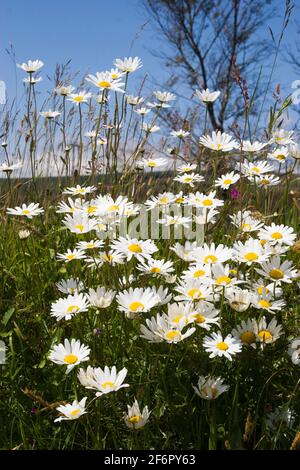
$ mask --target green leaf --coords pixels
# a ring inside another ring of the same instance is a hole
[[[15,311],[15,309],[16,308],[12,307],[8,309],[5,313],[2,320],[3,325],[6,326],[11,318]]]

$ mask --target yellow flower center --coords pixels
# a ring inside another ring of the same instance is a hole
[[[89,249],[95,248],[93,247],[95,246],[94,243],[87,243],[86,247]]]
[[[225,276],[221,276],[216,279],[216,283],[219,285],[225,284],[227,285],[231,283],[231,279],[229,277]]]
[[[255,342],[255,334],[251,331],[244,331],[240,336],[240,338],[242,342],[247,344],[251,344]]]
[[[202,297],[202,291],[201,293],[200,289],[196,288],[193,288],[189,290],[187,294],[189,294],[187,295],[193,299],[198,299]]]
[[[74,227],[74,228],[80,231],[81,232],[83,232],[84,228],[84,225],[83,224],[79,224]]]
[[[69,354],[64,357],[64,362],[71,365],[72,364],[76,363],[78,359],[78,356],[77,356],[73,354]]]
[[[72,411],[71,412],[70,414],[74,417],[78,415],[79,414],[81,410],[79,408],[77,409],[76,409]]]
[[[264,308],[269,308],[271,306],[270,302],[269,302],[265,299],[263,299],[258,302],[261,307]]]
[[[31,213],[30,212],[28,209],[23,209],[22,212],[23,215],[27,215]]]
[[[264,293],[268,294],[270,291],[269,289],[264,286],[259,286],[257,289],[257,291],[259,295],[263,295]]]
[[[106,209],[110,212],[117,211],[119,210],[119,205],[112,205]]]
[[[261,330],[260,332],[259,330],[258,336],[264,341],[272,340],[273,336],[270,332],[269,330]]]
[[[183,197],[179,197],[174,201],[179,204],[184,202],[184,198]]]
[[[193,275],[194,278],[197,278],[202,276],[205,275],[205,271],[200,269],[196,271],[195,271]]]
[[[267,185],[271,182],[270,181],[264,178],[265,179],[262,179],[258,182],[262,185]]]
[[[206,206],[211,206],[213,203],[214,202],[210,199],[204,199],[202,202],[203,205]]]
[[[226,351],[228,351],[226,350],[230,347],[226,344],[228,343],[226,343],[222,341],[222,342],[217,343],[216,346],[219,350]]]
[[[175,341],[176,339],[180,339],[181,335],[182,334],[178,331],[170,330],[172,331],[169,331],[166,335],[166,339],[167,339],[171,341]]]
[[[260,243],[263,248],[266,243],[266,240],[262,240],[264,239],[260,240]]]
[[[77,96],[73,97],[73,100],[76,102],[82,102],[83,101],[83,97],[81,96]]]
[[[157,165],[157,163],[153,161],[149,161],[151,162],[148,162],[147,166],[151,168],[152,167],[156,167]]]
[[[113,260],[113,256],[110,254],[105,254],[103,257],[104,260],[108,262],[111,262]]]
[[[99,83],[98,81],[98,86],[102,88],[109,88],[111,87],[111,83],[107,81],[100,81]]]
[[[73,254],[70,254],[66,255],[66,258],[69,260],[73,260],[75,257],[75,255]]]
[[[107,387],[112,388],[114,387],[114,383],[110,381],[105,381],[107,382],[104,382],[101,384],[102,388],[106,389]]]
[[[222,146],[219,142],[216,147],[217,150],[221,150],[222,148]]]
[[[282,270],[275,268],[273,269],[271,269],[269,273],[270,277],[276,280],[282,279],[284,276],[284,274]]]
[[[142,251],[142,249],[140,245],[138,244],[132,243],[134,244],[129,245],[128,248],[131,252],[137,253],[141,253]]]
[[[204,260],[204,263],[208,264],[210,263],[214,263],[218,261],[218,258],[214,255],[208,255],[204,258],[203,262]]]
[[[129,422],[133,424],[135,424],[139,423],[142,418],[140,417],[142,416],[137,415],[133,415],[135,416],[132,416],[129,418],[128,419]]]
[[[168,204],[169,201],[167,197],[163,197],[159,200],[159,204]]]
[[[114,73],[112,74],[111,75],[112,79],[115,80],[118,78],[118,74]]]
[[[245,256],[244,256],[246,260],[250,262],[251,261],[256,261],[258,259],[258,255],[257,254],[253,252],[248,252],[250,253],[245,254]]]
[[[136,301],[132,302],[129,306],[129,309],[134,312],[140,311],[144,309],[144,304],[140,302]]]
[[[243,223],[242,226],[242,228],[244,231],[251,230],[251,226],[252,228],[251,224],[245,223]]]
[[[191,177],[186,177],[184,180],[185,183],[189,183],[194,179]]]
[[[196,323],[204,323],[206,319],[205,318],[202,314],[196,314],[194,318]]]
[[[286,158],[286,156],[282,154],[278,154],[280,155],[276,155],[275,158],[281,161],[285,160]]]
[[[151,273],[160,273],[161,271],[162,270],[158,267],[152,267],[150,270]]]
[[[279,232],[273,232],[271,236],[273,239],[278,240],[283,238],[282,234]]]
[[[261,169],[257,167],[253,167],[252,170],[253,171],[258,174],[261,172]]]
[[[89,206],[87,210],[88,214],[91,214],[95,212],[97,208],[97,206]]]
[[[232,179],[225,179],[223,182],[224,185],[228,185],[232,184],[233,180],[232,182]]]
[[[184,315],[180,314],[178,315],[171,320],[175,323],[179,323],[181,319],[182,319]]]
[[[77,313],[79,309],[79,306],[74,305],[70,305],[67,309],[67,313]]]

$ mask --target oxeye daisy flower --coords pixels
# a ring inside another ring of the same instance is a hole
[[[197,207],[196,210],[196,214],[198,215],[194,215],[194,219],[195,223],[201,225],[205,225],[209,223],[213,224],[216,223],[216,217],[219,213],[220,212],[214,209],[209,209],[202,207]]]
[[[281,288],[276,286],[276,283],[271,282],[271,283],[266,282],[266,280],[262,279],[258,280],[252,284],[253,294],[257,294],[259,296],[263,296],[270,293],[277,297],[282,295],[282,290]]]
[[[20,169],[23,165],[24,164],[20,161],[14,162],[16,163],[10,162],[9,164],[4,162],[0,166],[0,170],[7,173],[7,174],[12,172],[15,170]]]
[[[166,193],[161,193],[157,196],[153,196],[148,200],[146,200],[145,205],[147,206],[147,210],[151,210],[157,207],[166,207],[173,203],[175,200],[175,196],[174,194],[169,192],[164,192]]]
[[[197,164],[183,164],[177,168],[177,172],[180,173],[187,173],[192,172],[197,169]]]
[[[216,264],[212,264],[212,282],[216,287],[217,288],[230,288],[237,284],[241,282],[237,278],[232,275],[232,271],[229,265],[225,265],[225,267],[222,263],[218,263]]]
[[[40,207],[39,208],[39,203],[31,203],[28,205],[24,203],[23,203],[21,207],[17,206],[14,208],[9,208],[7,209],[7,213],[11,215],[15,215],[27,217],[28,219],[32,219],[33,217],[38,215],[44,213],[44,209]]]
[[[243,163],[241,168],[242,172],[245,176],[252,177],[258,177],[274,170],[273,166],[264,161],[258,161],[254,163],[253,162],[249,162]]]
[[[271,253],[266,252],[262,246],[259,240],[254,239],[250,237],[244,244],[240,241],[234,243],[233,248],[233,254],[235,258],[238,262],[245,263],[249,266],[253,264],[253,263],[257,263],[262,264],[269,257]]]
[[[217,179],[215,181],[215,186],[217,187],[221,187],[221,189],[226,190],[233,184],[234,184],[240,179],[240,175],[236,173],[232,172],[231,172],[223,175]]]
[[[177,98],[176,97],[173,93],[168,92],[154,91],[153,94],[158,101],[162,103],[166,103],[172,101],[173,101]]]
[[[182,139],[182,140],[190,135],[190,132],[186,131],[185,131],[182,129],[181,129],[177,131],[176,130],[172,130],[170,133],[171,136],[174,137],[181,139]]]
[[[138,403],[136,399],[132,406],[127,405],[127,413],[124,413],[124,420],[128,428],[133,429],[139,429],[145,426],[145,425],[149,419],[151,412],[150,413],[147,406],[144,407],[142,411],[140,411],[140,408]]]
[[[255,182],[257,186],[266,188],[269,186],[274,186],[280,183],[280,178],[276,176],[264,174],[258,177],[253,178],[249,177],[248,178],[251,184]]]
[[[245,289],[241,289],[235,286],[231,289],[227,289],[225,292],[225,297],[227,300],[231,308],[236,311],[240,313],[245,311],[250,307],[252,300],[252,295],[253,295],[249,290]]]
[[[157,342],[177,343],[182,341],[192,335],[195,331],[195,327],[188,328],[184,334],[182,330],[186,327],[186,322],[184,317],[175,325],[171,322],[166,314],[161,315],[157,314],[156,318],[151,316],[151,319],[146,319],[146,325],[141,325],[141,334],[140,336],[150,342],[156,343]]]
[[[50,315],[56,318],[57,321],[60,321],[61,319],[70,320],[75,315],[82,312],[86,312],[90,306],[86,296],[81,293],[75,293],[72,295],[68,295],[67,298],[63,298],[58,300],[51,305],[51,310]]]
[[[213,304],[205,301],[199,301],[196,305],[191,317],[194,323],[198,326],[208,331],[210,330],[213,325],[219,325],[219,310],[217,310]]]
[[[83,103],[87,103],[88,101],[92,96],[92,94],[88,92],[84,91],[81,92],[69,94],[67,100],[68,98],[68,101],[72,102],[77,105],[79,105]]]
[[[208,194],[201,193],[197,191],[197,192],[189,195],[188,200],[188,204],[190,205],[198,208],[211,209],[222,206],[224,205],[224,201],[215,197],[216,195],[216,191],[212,191]]]
[[[246,210],[247,211],[239,211],[235,214],[229,216],[233,225],[234,225],[240,230],[243,232],[248,233],[256,231],[260,229],[264,224],[258,220],[253,217],[251,212]]]
[[[106,289],[105,287],[98,287],[95,289],[89,289],[87,296],[86,296],[89,302],[92,307],[101,308],[106,308],[110,306],[116,294],[116,292],[110,289]]]
[[[265,240],[272,245],[279,244],[284,244],[290,246],[292,246],[296,238],[296,234],[294,232],[293,228],[286,226],[282,225],[284,224],[277,225],[272,222],[271,226],[265,226],[259,231],[258,236],[260,239]]]
[[[77,187],[68,187],[62,192],[65,194],[69,194],[75,196],[84,196],[93,192],[96,191],[97,188],[94,186],[89,186],[85,187],[78,185],[75,186]]]
[[[279,130],[274,132],[273,131],[272,137],[270,141],[270,143],[275,143],[282,146],[295,144],[294,140],[292,139],[293,135],[293,131],[289,131],[282,129]]]
[[[127,236],[127,238],[121,237],[115,241],[111,245],[111,249],[117,252],[122,254],[127,257],[127,261],[129,261],[134,257],[138,259],[139,261],[152,254],[158,251],[158,249],[152,240],[140,240]]]
[[[288,352],[291,357],[293,364],[298,365],[300,364],[300,337],[296,337],[290,342]]]
[[[85,409],[85,405],[87,398],[88,397],[85,397],[80,401],[79,402],[75,400],[72,404],[69,403],[65,405],[62,405],[56,408],[58,412],[62,415],[54,420],[54,422],[60,422],[63,420],[75,420],[79,418],[81,416],[87,413]]]
[[[76,248],[83,251],[87,250],[98,249],[102,247],[103,247],[104,242],[100,240],[91,240],[89,241],[81,241],[76,244]]]
[[[219,96],[221,92],[217,90],[218,91],[210,91],[209,88],[204,89],[206,90],[199,91],[201,90],[196,90],[196,94],[200,101],[204,102],[205,103],[211,103],[215,101]]]
[[[61,84],[63,85],[59,85],[54,89],[55,93],[65,97],[70,95],[75,89],[76,88],[70,85],[65,85]]]
[[[28,75],[30,76],[25,78],[24,77],[23,82],[26,83],[34,85],[41,82],[44,79],[41,77],[35,77],[31,75]]]
[[[130,95],[126,95],[126,99],[128,104],[132,106],[136,106],[141,104],[144,100],[144,98],[142,97]]]
[[[207,264],[209,265],[217,263],[223,263],[227,261],[232,258],[232,249],[228,248],[222,244],[216,246],[214,243],[208,245],[205,243],[204,245],[193,250],[191,254],[197,263]]]
[[[229,386],[223,383],[224,380],[220,377],[208,376],[205,377],[200,375],[196,386],[193,385],[193,389],[194,389],[197,395],[206,400],[213,400],[229,389]]]
[[[95,86],[99,88],[102,92],[106,90],[109,91],[119,92],[124,93],[124,89],[123,88],[125,84],[124,82],[123,82],[119,79],[113,79],[111,72],[98,72],[94,75],[90,74],[86,77],[86,80],[91,83]]]
[[[189,266],[188,270],[183,271],[181,276],[183,280],[187,281],[189,280],[196,279],[200,280],[204,284],[208,282],[208,281],[211,276],[211,270],[209,265],[200,263],[196,263]]]
[[[84,204],[83,200],[80,198],[75,199],[75,200],[70,197],[68,197],[68,203],[67,203],[63,201],[59,202],[57,208],[56,212],[59,213],[68,213],[73,214],[76,212],[80,212],[83,210]]]
[[[73,261],[74,260],[83,259],[87,256],[86,255],[84,252],[84,251],[76,249],[72,250],[68,249],[66,253],[62,254],[58,253],[57,256],[58,259],[67,262]]]
[[[159,131],[160,129],[160,127],[156,125],[149,123],[143,123],[142,128],[146,133],[154,133]]]
[[[69,278],[71,279],[63,280],[59,281],[56,285],[57,289],[61,292],[65,294],[69,294],[73,295],[80,292],[84,290],[84,284],[79,279]]]
[[[237,325],[235,329],[232,330],[232,336],[241,342],[243,346],[250,346],[255,349],[256,349],[256,335],[258,326],[256,320],[251,318],[246,321],[242,320],[241,324]]]
[[[285,162],[287,159],[289,155],[289,151],[287,147],[283,147],[283,146],[279,148],[278,148],[270,153],[269,152],[267,156],[270,160],[274,160],[277,161],[281,164]]]
[[[184,245],[182,245],[179,243],[175,243],[175,245],[169,248],[172,252],[173,250],[177,256],[183,260],[188,262],[192,262],[195,261],[195,256],[194,258],[193,253],[197,247],[198,247],[197,242],[192,242],[186,241]]]
[[[258,296],[253,295],[252,300],[252,306],[258,309],[267,311],[271,313],[282,310],[282,308],[286,305],[285,301],[281,300],[273,300],[273,293],[264,293],[261,295],[256,295]]]
[[[261,344],[261,346],[275,342],[283,333],[282,328],[282,326],[277,324],[277,321],[274,317],[269,324],[266,321],[265,317],[263,317],[260,321],[258,325],[256,334],[257,338],[257,339]]]
[[[264,277],[269,279],[277,285],[282,283],[291,283],[294,278],[298,277],[297,270],[294,269],[291,261],[286,260],[281,262],[280,256],[274,256],[268,261],[262,263],[261,268],[256,268],[257,272]]]
[[[53,111],[49,109],[50,110],[46,111],[40,112],[40,115],[46,119],[53,119],[59,116],[60,114],[61,116],[61,113],[57,111]]]
[[[145,158],[138,162],[137,165],[141,168],[145,168],[143,169],[149,168],[151,169],[164,167],[168,164],[168,160],[165,158],[155,157],[157,158]]]
[[[228,152],[234,149],[238,148],[239,145],[238,145],[237,141],[233,140],[231,136],[229,134],[223,133],[220,131],[217,132],[213,131],[211,136],[208,135],[200,137],[200,144],[207,148],[211,149],[215,151],[226,152]]]
[[[115,252],[111,250],[107,252],[101,252],[98,257],[87,257],[86,260],[87,263],[89,268],[100,267],[106,263],[112,266],[115,266],[119,264],[124,264],[125,260],[125,258],[123,254]]]
[[[81,384],[87,389],[91,389],[96,391],[96,396],[99,397],[106,394],[120,390],[122,388],[129,387],[129,384],[123,384],[127,374],[127,369],[125,368],[118,372],[115,366],[110,369],[109,367],[105,366],[103,371],[101,368],[93,368],[88,366],[87,370],[80,369],[78,374],[78,378]]]
[[[68,214],[62,222],[72,233],[80,234],[87,233],[93,230],[96,230],[96,227],[98,223],[98,221],[94,219],[90,218],[86,215],[82,214],[76,214],[72,216]]]
[[[277,430],[282,428],[283,426],[286,430],[286,428],[291,429],[294,427],[295,419],[295,417],[290,409],[285,405],[277,408],[272,412],[268,413],[266,417],[266,424],[267,428],[271,431],[277,431]]]
[[[41,60],[28,60],[28,62],[27,63],[17,64],[17,67],[21,68],[23,70],[28,73],[32,73],[36,72],[42,68],[44,64]]]
[[[81,344],[79,340],[71,339],[71,343],[68,339],[65,339],[63,344],[54,345],[50,351],[49,360],[57,364],[62,365],[67,365],[66,375],[74,368],[74,367],[82,362],[89,360],[90,348],[82,344]]]
[[[204,336],[203,346],[206,352],[210,353],[209,357],[212,358],[225,356],[228,360],[232,361],[232,355],[234,355],[241,352],[242,346],[242,342],[234,338],[229,334],[224,339],[220,332],[216,333],[212,332],[210,336]]]
[[[144,259],[146,260],[141,260],[137,266],[137,269],[142,272],[142,273],[147,274],[154,276],[168,276],[168,275],[173,273],[174,271],[173,262],[171,261],[161,260],[157,260],[150,257],[148,257]]]
[[[260,143],[259,141],[255,141],[251,143],[249,140],[246,140],[242,142],[242,148],[244,152],[253,153],[257,153],[261,151],[264,147],[268,145],[268,143]]]
[[[131,58],[133,57],[126,57],[123,59],[116,59],[115,64],[118,69],[125,73],[132,73],[142,67],[142,63],[141,59],[136,56],[137,57]]]
[[[144,107],[140,107],[142,108],[135,109],[134,112],[141,116],[145,116],[146,115],[150,112],[151,112],[151,109]]]
[[[162,219],[158,219],[157,222],[158,223],[162,225],[167,226],[182,227],[189,228],[193,220],[189,217],[183,217],[179,215],[169,216],[171,215],[166,215],[166,217]]]
[[[178,285],[175,287],[175,291],[181,294],[174,297],[174,299],[178,301],[190,301],[197,302],[201,300],[205,300],[209,301],[213,299],[212,290],[210,286],[203,283],[197,279],[194,279],[186,281],[180,280]]]
[[[193,173],[187,173],[181,174],[175,177],[174,180],[179,182],[182,184],[186,184],[190,186],[190,187],[194,187],[194,184],[197,183],[204,181],[204,177],[200,175],[198,175],[192,172]]]
[[[129,290],[126,290],[117,294],[116,299],[118,306],[119,310],[125,312],[127,318],[132,318],[136,317],[139,313],[147,312],[152,308],[156,306],[161,301],[157,294],[153,292],[151,288],[129,288]]]
[[[186,325],[193,322],[194,321],[194,317],[193,316],[195,312],[195,310],[193,307],[192,303],[188,302],[182,302],[178,303],[169,303],[167,307],[167,314],[168,320],[175,328],[179,323],[183,322]]]

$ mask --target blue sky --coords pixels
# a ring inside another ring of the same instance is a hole
[[[146,73],[155,80],[162,83],[167,76],[167,71],[162,72],[160,61],[151,55],[149,49],[160,49],[161,43],[150,23],[146,24],[148,19],[139,0],[30,0],[1,0],[0,31],[0,80],[5,80],[10,98],[15,92],[15,77],[14,67],[5,50],[11,43],[15,48],[17,63],[32,59],[40,58],[46,63],[42,73],[45,81],[39,86],[42,91],[51,88],[45,74],[52,74],[56,64],[72,59],[72,71],[81,70],[81,76],[87,72],[91,73],[109,68],[114,58],[129,55],[137,55],[143,58],[144,67],[139,74],[140,78]],[[293,72],[292,67],[282,63],[281,56],[276,70],[275,79],[281,82],[283,89],[290,93],[292,81],[299,77]],[[292,45],[296,38],[296,28],[292,23],[288,29],[284,43]],[[269,25],[275,33],[279,31],[281,20],[271,18],[265,26],[266,35]],[[22,80],[24,73],[18,69],[17,78],[19,92],[22,88]],[[284,0],[277,0],[277,3],[283,11]],[[297,7],[295,13],[299,16],[299,6],[300,0],[296,0]],[[136,38],[132,47],[131,43]]]

